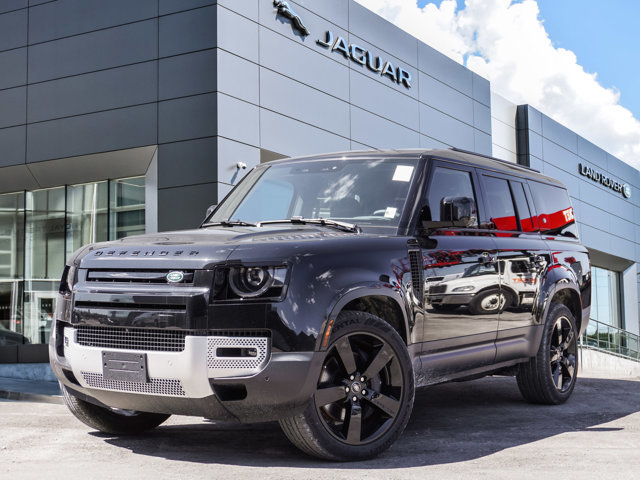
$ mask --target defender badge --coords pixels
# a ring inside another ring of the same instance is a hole
[[[184,276],[183,272],[179,271],[172,271],[167,274],[166,278],[168,282],[173,283],[177,283],[182,281],[184,277]]]
[[[273,4],[277,9],[277,13],[291,20],[292,22],[292,26],[300,32],[304,36],[310,35],[310,32],[303,23],[301,17],[292,10],[290,6],[287,1],[281,0],[273,0]]]

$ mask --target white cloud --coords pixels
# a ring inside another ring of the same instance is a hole
[[[640,123],[629,110],[619,104],[619,92],[604,87],[598,83],[597,74],[585,72],[572,51],[554,47],[539,16],[539,9],[535,0],[466,0],[465,7],[456,13],[456,0],[444,0],[439,7],[429,3],[423,9],[418,8],[415,0],[355,0],[441,52],[490,80],[494,91],[518,104],[528,103],[636,168],[640,168]]]

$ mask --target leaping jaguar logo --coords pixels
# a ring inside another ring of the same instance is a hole
[[[287,1],[281,0],[273,0],[273,4],[277,9],[277,13],[291,20],[294,27],[304,36],[310,35],[310,31],[306,27],[303,22],[300,16],[293,11]]]

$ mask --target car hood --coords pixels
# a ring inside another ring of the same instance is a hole
[[[69,261],[78,266],[86,268],[203,268],[235,258],[252,261],[252,257],[265,260],[284,261],[301,250],[308,251],[315,250],[327,242],[346,241],[351,244],[353,239],[376,238],[380,235],[344,232],[328,227],[301,225],[283,227],[279,225],[258,227],[212,227],[199,229],[133,236],[114,241],[87,245],[73,254]]]

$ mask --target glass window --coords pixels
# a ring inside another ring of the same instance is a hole
[[[488,203],[487,207],[489,211],[490,220],[493,226],[499,230],[518,230],[516,214],[509,186],[507,180],[499,178],[483,175],[484,182],[486,187],[485,192]]]
[[[388,159],[364,159],[348,160],[318,160],[276,164],[250,172],[225,200],[210,219],[211,223],[227,220],[236,220],[252,222],[288,219],[295,215],[305,218],[329,218],[354,223],[364,228],[397,228],[414,174],[415,167],[410,160]]]
[[[518,216],[520,223],[521,230],[525,232],[530,232],[535,231],[533,224],[532,214],[531,214],[524,190],[524,186],[522,183],[514,181],[510,181],[511,188],[517,209]]]
[[[0,195],[0,281],[18,278],[23,275],[24,221],[24,192],[14,193]]]
[[[470,172],[441,167],[437,167],[430,184],[427,196],[427,206],[431,217],[430,221],[441,221],[446,220],[443,210],[444,203],[446,198],[463,197],[467,197],[473,200],[477,204],[473,188],[471,176]]]
[[[560,235],[571,236],[577,238],[578,232],[575,223],[574,213],[566,190],[560,187],[544,184],[534,181],[530,181],[529,184],[531,188],[538,216],[534,218],[534,226],[538,228],[541,232],[553,235]]]
[[[25,277],[29,279],[43,279],[59,277],[65,258],[65,186],[51,189],[40,190],[26,193],[26,244]]]
[[[594,266],[591,267],[592,285],[592,293],[591,318],[603,323],[620,328],[625,328],[621,319],[620,286],[619,275],[617,272]]]
[[[145,233],[145,188],[144,177],[132,178],[0,195],[0,347],[28,343],[47,343],[54,312],[60,276],[67,256],[84,244],[123,237],[135,233]]]
[[[108,181],[95,183],[67,186],[66,255],[68,256],[84,244],[108,240],[108,218],[107,214],[108,198]]]
[[[144,177],[134,177],[125,179],[110,181],[110,210],[109,239],[113,240],[132,235],[141,234],[145,233],[145,181]]]

